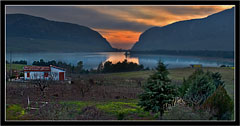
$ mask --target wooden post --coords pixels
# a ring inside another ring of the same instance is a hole
[[[30,102],[29,95],[27,101],[28,106],[28,110],[30,107]]]

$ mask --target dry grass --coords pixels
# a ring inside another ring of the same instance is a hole
[[[55,103],[73,101],[94,102],[98,102],[119,101],[124,102],[134,98],[137,102],[138,96],[142,91],[142,86],[146,81],[146,80],[154,71],[139,71],[137,72],[124,72],[120,73],[100,74],[78,75],[74,75],[72,84],[62,83],[56,82],[48,86],[45,93],[46,94],[45,98],[40,97],[41,93],[40,89],[31,83],[25,83],[7,82],[7,104],[18,104],[26,108],[27,106],[27,98],[29,97],[31,101],[45,101]],[[43,112],[42,116],[38,116],[38,118],[51,119],[102,119],[117,119],[117,117],[113,117],[99,110],[91,105],[87,105],[84,110],[81,110],[83,114],[75,113],[76,107],[71,107],[69,108],[61,105],[63,112],[56,117],[51,117],[54,115],[43,116],[50,112],[46,110],[40,110]],[[225,87],[229,95],[233,98],[234,90],[234,70],[229,68],[204,68],[203,67],[204,71],[220,72],[225,83]],[[177,69],[170,69],[169,72],[170,72],[169,76],[174,84],[181,85],[184,76],[186,78],[193,73],[196,69],[188,68],[181,68]],[[135,114],[130,114],[127,119],[143,119],[147,117],[140,117]],[[34,116],[28,116],[34,114],[30,112],[25,118],[29,118]],[[55,109],[57,105],[53,105],[49,108]],[[50,113],[53,113],[59,110],[51,110]],[[119,115],[120,117],[127,115]],[[81,93],[84,92],[84,95]]]

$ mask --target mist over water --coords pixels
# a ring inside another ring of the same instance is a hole
[[[214,58],[204,58],[189,56],[185,56],[163,55],[134,55],[126,56],[125,57],[124,52],[81,52],[77,53],[11,53],[12,61],[16,61],[25,60],[27,61],[28,65],[32,65],[33,62],[42,59],[45,61],[52,61],[50,60],[61,61],[69,64],[76,65],[79,61],[83,61],[84,68],[87,69],[92,69],[90,68],[96,69],[98,65],[102,62],[110,61],[113,63],[121,62],[125,60],[126,59],[130,62],[132,62],[144,65],[144,68],[148,67],[151,68],[155,68],[159,60],[163,61],[167,66],[169,68],[174,68],[189,67],[191,63],[192,64],[202,64],[204,68],[205,67],[218,67],[222,65],[234,66],[234,61],[232,60],[226,60]],[[6,55],[6,60],[10,62],[10,55],[8,52]]]

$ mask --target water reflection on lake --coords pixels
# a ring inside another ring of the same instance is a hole
[[[137,57],[133,57],[125,56],[123,52],[112,52],[114,53],[109,53],[108,57],[106,61],[110,61],[114,64],[120,61],[121,62],[123,62],[125,59],[129,62],[131,62],[139,64],[139,59]]]
[[[168,68],[185,67],[189,67],[190,64],[201,64],[205,67],[217,67],[224,64],[224,65],[228,65],[233,66],[233,59],[232,61],[219,59],[209,58],[207,59],[195,57],[178,56],[160,55],[133,55],[125,57],[124,52],[82,52],[80,53],[12,53],[12,61],[26,60],[29,66],[30,65],[35,61],[39,61],[41,59],[45,60],[43,61],[48,61],[53,60],[60,61],[68,63],[72,63],[70,64],[75,65],[80,61],[83,61],[84,68],[87,69],[92,69],[90,68],[96,69],[98,65],[102,62],[110,61],[113,63],[121,62],[125,60],[126,59],[130,62],[132,62],[144,65],[145,69],[147,67],[152,68],[156,67],[158,61],[160,60],[164,62],[167,66]],[[10,60],[10,55],[8,52],[6,58],[9,62]]]

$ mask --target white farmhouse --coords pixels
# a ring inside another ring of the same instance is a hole
[[[52,77],[53,75],[53,80],[65,80],[65,70],[62,68],[50,65],[51,73]]]
[[[24,79],[26,80],[30,80],[43,79],[47,80],[51,79],[56,80],[65,80],[65,70],[62,68],[50,65],[51,66],[25,66],[24,69]]]

